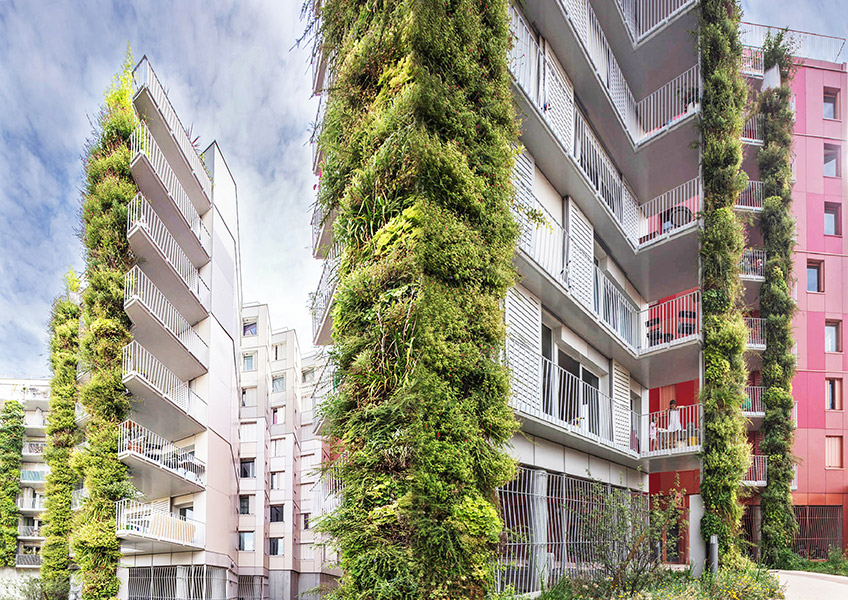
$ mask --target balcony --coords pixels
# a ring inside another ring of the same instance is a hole
[[[46,477],[49,471],[40,469],[37,470],[33,469],[21,469],[20,476],[21,485],[33,488],[38,490],[43,489],[46,479]]]
[[[84,406],[79,402],[75,402],[75,423],[80,429],[84,429],[87,425],[90,420],[90,416]]]
[[[692,468],[698,465],[698,455],[703,444],[702,407],[699,403],[680,407],[675,411],[670,410],[658,411],[639,416],[640,439],[648,441],[647,447],[642,449],[642,457],[648,460],[650,471],[680,470],[684,468]]]
[[[325,261],[318,287],[313,298],[312,307],[313,329],[313,344],[318,345],[326,345],[331,343],[332,323],[331,312],[333,295],[336,288],[338,277],[338,271],[342,247],[337,243],[332,246]]]
[[[742,406],[742,412],[751,422],[755,429],[758,427],[765,415],[765,412],[762,398],[765,388],[762,386],[746,386],[745,390],[746,398]]]
[[[793,43],[793,56],[800,58],[833,62],[838,62],[845,43],[845,39],[836,37],[791,30],[788,31]],[[741,22],[740,27],[740,34],[742,42],[745,46],[761,49],[769,32],[774,35],[780,32],[781,28],[772,27],[745,22]]]
[[[133,331],[134,339],[147,348],[168,365],[179,379],[191,380],[207,372],[208,347],[193,328],[136,264],[124,277],[124,308],[134,326]]]
[[[44,539],[41,526],[29,525],[19,525],[17,537],[23,540],[37,540]]]
[[[33,410],[37,408],[44,410],[49,409],[50,392],[48,388],[32,387],[23,387],[20,392],[20,402],[28,409]]]
[[[661,29],[674,21],[698,3],[694,0],[617,0],[617,5],[621,12],[621,16],[634,45],[641,43],[655,34]]]
[[[759,181],[749,180],[746,188],[737,199],[735,206],[736,210],[745,211],[758,212],[762,211],[764,204],[763,184]]]
[[[43,441],[27,441],[23,443],[22,452],[22,460],[25,462],[43,462],[43,453],[46,448],[47,443]]]
[[[119,425],[119,436],[118,459],[131,468],[132,484],[148,498],[170,497],[199,492],[205,489],[206,465],[189,452],[132,421],[125,421]]]
[[[762,48],[745,45],[743,48],[741,72],[745,76],[756,79],[762,79],[764,75],[764,54]]]
[[[312,233],[312,243],[313,257],[324,259],[332,248],[332,225],[335,219],[335,210],[326,216],[317,201],[314,207],[311,221]]]
[[[44,437],[47,424],[45,416],[41,412],[35,411],[37,412],[26,412],[24,415],[24,423],[25,433],[27,436],[38,437]]]
[[[122,356],[123,376],[123,383],[134,396],[133,409],[133,417],[138,423],[171,439],[180,439],[205,431],[207,406],[186,383],[167,368],[135,340],[134,341],[124,347]]]
[[[141,123],[131,135],[131,170],[136,183],[155,211],[194,265],[199,267],[208,262],[211,251],[211,236],[174,172],[145,124]]]
[[[149,276],[156,286],[173,304],[178,311],[192,324],[208,316],[210,290],[199,274],[198,270],[191,262],[142,194],[138,194],[130,203],[128,211],[127,237],[135,255],[142,260],[139,266]]]
[[[71,491],[71,509],[75,511],[81,508],[85,500],[88,496],[88,490],[84,488],[78,488]]]
[[[751,455],[751,463],[742,481],[742,484],[751,487],[764,487],[767,483],[767,457],[762,455]]]
[[[133,100],[137,110],[149,127],[151,132],[158,141],[167,160],[176,173],[198,212],[204,213],[211,207],[212,189],[212,182],[209,174],[187,131],[181,123],[162,85],[155,74],[146,57],[143,57],[132,73],[135,93]]]
[[[754,318],[746,317],[744,319],[746,327],[749,329],[749,337],[747,349],[753,351],[764,351],[766,348],[765,325],[765,319],[759,318]]]
[[[116,535],[121,541],[121,552],[128,554],[149,554],[199,550],[203,549],[205,540],[205,527],[203,523],[156,508],[152,505],[131,500],[121,500],[116,505]]]
[[[763,146],[762,127],[762,119],[761,115],[754,115],[744,124],[741,136],[741,141],[745,144],[759,146]]]
[[[42,561],[41,555],[37,553],[24,554],[16,554],[15,565],[16,568],[40,568]]]
[[[22,513],[31,514],[39,513],[44,511],[46,507],[45,502],[45,498],[42,496],[36,496],[27,498],[21,497],[17,497],[17,507]]]

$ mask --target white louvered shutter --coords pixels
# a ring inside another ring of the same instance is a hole
[[[594,251],[593,228],[591,223],[575,204],[573,200],[568,200],[569,229],[568,234],[569,238],[567,274],[568,288],[575,297],[591,311],[594,311]]]
[[[539,379],[541,371],[541,306],[539,302],[518,288],[510,288],[507,293],[505,307],[505,317],[507,329],[507,363],[511,371],[511,402],[514,408],[535,414],[541,409]]]
[[[551,125],[556,135],[567,151],[571,152],[573,144],[574,108],[574,95],[573,86],[549,45],[545,43],[545,62],[544,93],[545,102],[543,106],[546,119]]]
[[[630,411],[630,372],[614,359],[612,365],[612,413],[614,441],[618,444],[626,447],[630,447],[630,426],[631,422]]]

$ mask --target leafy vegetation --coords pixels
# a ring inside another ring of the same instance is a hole
[[[739,553],[737,542],[742,510],[740,502],[740,484],[750,461],[750,448],[746,439],[746,424],[741,411],[747,374],[744,356],[748,334],[739,306],[741,289],[739,269],[744,243],[742,226],[734,212],[735,199],[745,188],[747,178],[741,167],[743,157],[741,139],[747,100],[747,85],[740,73],[742,50],[738,29],[742,9],[736,0],[701,0],[700,46],[703,93],[701,105],[702,158],[704,202],[700,257],[702,273],[704,347],[704,384],[699,396],[703,406],[705,432],[701,489],[705,510],[701,523],[701,534],[707,541],[713,533],[718,536],[722,562],[737,560]]]
[[[764,44],[765,69],[778,65],[781,75],[781,85],[764,91],[758,97],[758,111],[761,116],[764,145],[757,154],[765,200],[760,222],[767,258],[764,282],[760,294],[760,312],[765,321],[766,349],[763,354],[762,378],[764,387],[763,401],[765,413],[760,448],[767,456],[767,484],[761,494],[761,559],[770,564],[776,561],[780,552],[791,547],[797,524],[792,505],[791,483],[794,477],[795,458],[792,454],[794,437],[792,381],[795,371],[795,358],[793,353],[792,318],[797,308],[791,294],[793,254],[795,242],[795,222],[792,210],[792,139],[794,120],[789,83],[792,71],[791,49],[784,38],[785,31],[773,36],[769,34]]]
[[[50,385],[51,390],[47,429],[48,443],[44,456],[50,470],[46,480],[46,511],[44,515],[44,529],[45,541],[42,547],[41,579],[44,584],[46,599],[59,600],[68,598],[70,580],[69,539],[72,521],[71,496],[80,475],[71,467],[71,455],[81,436],[75,421],[75,405],[78,397],[77,368],[79,357],[79,334],[81,310],[78,296],[81,283],[72,271],[66,277],[66,293],[54,302],[50,326],[51,331],[50,358],[53,375]]]
[[[827,559],[823,561],[804,558],[788,549],[784,549],[778,552],[777,558],[774,562],[775,568],[787,570],[796,570],[838,575],[844,576],[848,577],[848,553],[844,553],[837,547],[833,547],[829,550]]]
[[[0,566],[14,566],[16,557],[19,512],[17,505],[17,497],[20,493],[20,475],[24,430],[24,411],[22,405],[14,400],[6,400],[0,412]]]
[[[336,440],[345,457],[333,467],[345,490],[340,508],[322,522],[322,529],[332,535],[344,574],[335,598],[482,598],[494,580],[492,565],[502,527],[494,490],[515,476],[515,464],[502,449],[517,427],[508,402],[508,373],[499,359],[505,333],[502,303],[514,277],[512,262],[518,229],[511,214],[513,149],[517,134],[506,60],[510,37],[506,0],[450,0],[443,2],[364,3],[356,0],[329,0],[320,4],[320,34],[334,79],[319,143],[325,154],[319,200],[326,215],[337,209],[334,237],[344,245],[333,312],[334,359],[343,378],[338,393],[324,405],[325,433]]]

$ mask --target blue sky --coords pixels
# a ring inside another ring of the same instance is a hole
[[[83,268],[81,246],[78,239],[82,148],[106,87],[122,61],[128,40],[138,58],[147,54],[185,125],[190,126],[203,147],[217,139],[239,186],[244,299],[268,302],[274,327],[296,327],[302,347],[310,346],[311,325],[306,296],[316,287],[321,267],[310,255],[310,218],[316,180],[312,175],[309,136],[318,101],[312,98],[308,50],[294,47],[305,26],[300,19],[301,0],[243,0],[232,4],[209,0],[119,2],[91,1],[0,0],[0,376],[47,376],[47,321],[52,298],[60,292],[64,271]],[[746,20],[841,36],[848,34],[845,11],[838,0],[823,1],[745,0]]]

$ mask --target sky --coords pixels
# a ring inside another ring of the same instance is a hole
[[[269,303],[273,328],[295,327],[303,351],[311,346],[311,322],[307,295],[316,288],[322,265],[311,257],[310,218],[317,180],[312,174],[309,137],[319,102],[312,95],[309,45],[296,45],[306,26],[300,18],[302,0],[241,0],[232,3],[209,0],[82,1],[0,0],[0,377],[48,376],[48,320],[52,299],[61,292],[63,275],[68,269],[83,270],[82,249],[79,239],[83,147],[112,76],[121,67],[128,41],[137,59],[147,55],[183,123],[199,136],[201,148],[217,141],[237,182],[240,217],[243,300]],[[848,15],[840,0],[744,0],[745,20],[844,37],[848,32]]]

